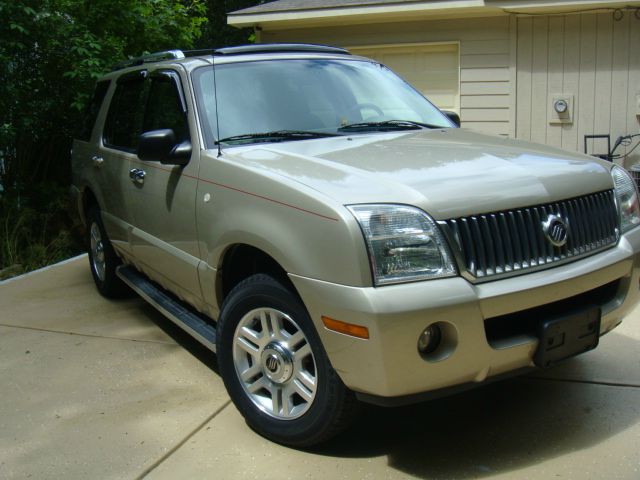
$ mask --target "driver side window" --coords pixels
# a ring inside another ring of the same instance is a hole
[[[186,104],[181,90],[179,77],[174,71],[156,71],[150,77],[150,84],[148,98],[143,125],[143,132],[161,129],[173,129],[178,143],[185,141],[190,139],[186,113]]]

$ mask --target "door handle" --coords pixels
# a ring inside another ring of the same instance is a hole
[[[103,166],[104,161],[103,157],[96,155],[94,155],[91,159],[94,166],[94,167],[99,168]]]
[[[146,174],[145,170],[134,168],[129,171],[129,176],[131,180],[135,183],[139,184],[143,184]]]

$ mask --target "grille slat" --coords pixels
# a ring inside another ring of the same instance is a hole
[[[556,212],[564,219],[568,219],[568,213],[565,205],[563,204],[556,203],[554,206]],[[570,236],[568,236],[567,241],[567,248],[558,250],[562,259],[565,259],[572,250],[573,245],[569,242],[573,238]]]
[[[494,238],[495,252],[496,267],[495,267],[498,272],[507,270],[508,266],[505,260],[505,249],[502,240],[504,238],[499,229],[497,220],[496,215],[493,214],[488,217],[492,236]]]
[[[464,246],[464,250],[470,252],[470,259],[468,265],[468,267],[473,276],[477,276],[477,268],[478,270],[477,258],[478,258],[474,244],[471,240],[472,238],[471,231],[468,224],[468,219],[464,218],[460,221],[461,227],[459,231],[460,238]]]
[[[600,201],[602,205],[603,214],[606,224],[606,231],[610,232],[615,229],[616,225],[617,217],[617,213],[614,208],[612,209],[616,205],[609,205],[606,198],[605,194],[600,194]],[[609,242],[611,237],[608,237]]]
[[[533,265],[537,265],[540,263],[541,255],[538,242],[536,231],[533,227],[534,223],[533,210],[525,210],[523,213],[523,217],[526,223],[527,233],[528,234],[527,238],[531,247],[532,254],[531,263]]]
[[[595,227],[592,223],[589,213],[590,209],[589,198],[585,198],[580,202],[581,206],[580,214],[584,230],[585,229],[587,241],[585,247],[587,251],[594,248],[597,235]]]
[[[518,269],[522,268],[524,256],[522,247],[518,233],[514,212],[507,212],[506,217],[510,235],[512,241],[514,253],[514,269]]]
[[[465,268],[473,277],[484,278],[516,271],[525,271],[532,268],[583,256],[616,243],[618,238],[618,221],[613,190],[594,194],[559,202],[448,220],[446,223],[460,251]],[[568,238],[564,245],[556,247],[546,238],[543,225],[551,215],[560,216],[568,225]]]
[[[580,253],[584,253],[587,241],[587,237],[582,220],[580,213],[580,208],[579,204],[577,200],[573,200],[570,202],[568,202],[571,208],[571,212],[573,216],[574,222],[576,225],[576,229],[578,240],[578,250]],[[572,228],[571,224],[569,228]]]
[[[513,243],[511,237],[508,227],[506,217],[504,213],[500,213],[497,219],[499,226],[500,235],[504,242],[504,249],[506,257],[506,263],[505,268],[508,272],[515,268],[515,263]]]
[[[527,268],[531,266],[531,260],[533,256],[533,252],[526,231],[524,220],[524,216],[519,209],[516,213],[517,226],[519,234],[521,238],[521,243],[523,247],[524,251],[523,262],[523,268]]]
[[[591,222],[594,226],[595,233],[594,244],[596,248],[600,246],[601,239],[605,235],[602,227],[599,209],[598,205],[594,195],[594,197],[589,197],[587,200],[591,213]]]
[[[598,198],[601,205],[604,221],[605,219],[605,227],[607,232],[611,231],[613,219],[610,214],[611,214],[610,210],[607,205],[606,198],[604,194],[599,194]]]
[[[477,251],[478,257],[477,256],[478,264],[477,271],[479,276],[480,275],[484,276],[487,275],[488,267],[485,252],[486,247],[482,239],[479,226],[478,221],[476,217],[471,217],[471,222],[470,223],[472,235],[472,240]]]

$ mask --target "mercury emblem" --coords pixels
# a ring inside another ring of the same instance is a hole
[[[549,215],[546,220],[542,225],[545,236],[552,245],[556,247],[561,247],[565,245],[567,241],[569,231],[567,222],[558,215]]]

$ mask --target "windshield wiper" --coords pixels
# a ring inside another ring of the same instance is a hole
[[[338,131],[344,132],[349,131],[385,131],[408,130],[416,130],[426,128],[444,128],[440,126],[423,123],[407,120],[386,120],[388,121],[372,122],[365,122],[349,124],[338,128]]]
[[[251,143],[254,142],[272,142],[277,141],[300,140],[316,138],[321,138],[337,136],[337,134],[322,132],[318,132],[299,130],[279,130],[277,131],[245,134],[232,136],[222,139],[214,144],[224,143],[241,142]]]

